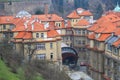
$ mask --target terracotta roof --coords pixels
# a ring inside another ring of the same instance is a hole
[[[116,35],[120,35],[120,28],[116,28],[115,32],[114,30],[115,34]]]
[[[110,19],[110,15],[108,16],[103,16],[94,23],[93,26],[89,27],[88,30],[91,31],[95,31],[97,33],[109,33],[114,32],[114,31],[117,27],[115,23],[114,25],[114,21],[119,21],[119,19],[114,19],[110,20],[109,17]]]
[[[98,25],[98,29],[94,31],[97,33],[110,33],[114,32],[115,28],[116,30],[116,25],[115,25],[111,22],[108,21],[104,22]]]
[[[80,17],[75,10],[66,17],[68,18],[80,18]]]
[[[32,33],[30,32],[26,32],[23,38],[24,39],[32,39]]]
[[[109,36],[110,38],[111,34],[101,34],[99,38],[95,39],[99,41],[105,41]]]
[[[46,31],[43,24],[35,21],[35,22],[31,24],[32,23],[28,24],[28,28],[27,31],[34,31],[32,32],[41,31]]]
[[[26,32],[18,32],[17,36],[13,37],[16,39],[18,39],[19,37],[19,39],[24,37],[24,36]]]
[[[120,39],[119,39],[112,44],[116,47],[118,47],[120,44]]]
[[[62,20],[62,24],[61,28],[65,28],[64,20],[63,22]]]
[[[66,28],[71,28],[72,27],[71,22],[69,19],[67,22]]]
[[[88,35],[88,38],[91,39],[95,39],[95,33],[92,33]]]
[[[40,15],[32,15],[32,18],[37,18],[42,21],[62,21],[63,19],[63,18],[55,14],[49,14],[45,15],[47,14],[44,14]]]
[[[94,31],[98,29],[99,29],[100,25],[99,27],[99,24],[95,23],[90,27],[86,29],[90,31]]]
[[[75,25],[76,26],[85,26],[89,25],[89,22],[87,20],[83,19],[79,20]]]
[[[82,16],[92,16],[92,13],[90,11],[82,9],[83,8],[77,8],[77,9],[70,13],[67,17],[68,18],[80,18]]]
[[[17,36],[13,37],[16,39],[31,39],[32,37],[32,33],[30,32],[25,31],[23,32],[18,32]]]
[[[50,21],[49,23],[49,27],[46,29],[52,30],[56,28],[55,23],[54,21]]]
[[[12,23],[13,17],[11,16],[0,16],[0,24],[14,24]]]
[[[51,30],[47,32],[47,35],[49,38],[58,36],[60,34],[55,30]]]
[[[20,31],[25,31],[26,30],[25,26],[17,26],[11,31],[15,32]]]

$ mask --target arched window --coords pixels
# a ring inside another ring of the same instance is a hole
[[[52,61],[53,57],[53,53],[50,54],[50,58]]]

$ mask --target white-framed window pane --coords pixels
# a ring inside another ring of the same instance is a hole
[[[39,38],[39,33],[36,33],[36,38]]]
[[[39,49],[44,50],[45,48],[45,43],[39,43],[36,45],[37,49]]]
[[[44,54],[36,54],[36,58],[42,60],[44,60],[46,57],[46,55]]]

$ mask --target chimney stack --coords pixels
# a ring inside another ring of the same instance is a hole
[[[48,13],[48,3],[45,3],[44,6],[44,14],[47,15]]]

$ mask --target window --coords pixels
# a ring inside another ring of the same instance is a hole
[[[79,40],[79,44],[81,44],[81,40]]]
[[[10,33],[10,37],[13,37],[13,33]]]
[[[81,34],[81,30],[78,30],[78,34],[82,35]]]
[[[82,44],[85,45],[85,41],[83,39]]]
[[[6,25],[3,25],[3,29],[6,29]]]
[[[36,54],[36,58],[42,60],[44,60],[46,57],[46,55],[44,54]]]
[[[53,43],[50,43],[50,48],[53,48]]]
[[[119,53],[119,49],[118,48],[114,48],[114,54],[118,54]]]
[[[41,43],[37,44],[37,49],[44,50],[45,48],[45,43]]]
[[[60,23],[58,23],[59,28],[60,27]]]
[[[74,23],[74,18],[73,21]]]
[[[39,38],[39,33],[36,33],[36,38]]]
[[[51,53],[50,58],[52,61],[53,57],[53,53]]]
[[[112,47],[109,43],[107,46],[107,47],[108,50],[112,51]]]
[[[82,34],[85,35],[86,33],[85,29],[84,31],[83,29]]]
[[[60,27],[61,26],[60,23],[56,23],[56,26]]]
[[[45,37],[44,36],[44,33],[41,33],[41,38]]]

